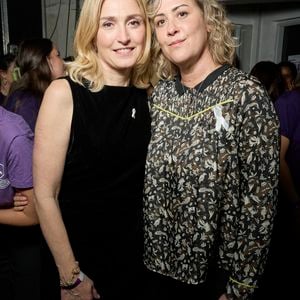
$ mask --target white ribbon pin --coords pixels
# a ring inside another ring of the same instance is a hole
[[[220,131],[222,126],[223,126],[226,131],[228,130],[229,126],[225,119],[224,118],[222,114],[222,107],[221,105],[217,105],[213,107],[213,111],[216,119],[216,124],[215,128],[218,132]]]
[[[135,118],[136,110],[134,107],[132,110],[132,114],[131,116],[134,120]]]

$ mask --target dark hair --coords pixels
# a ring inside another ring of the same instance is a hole
[[[283,89],[283,84],[281,83],[281,79],[279,66],[275,63],[271,61],[261,61],[255,64],[250,72],[250,74],[254,76],[263,84],[272,100],[274,102],[282,91]]]
[[[293,62],[289,61],[283,61],[278,64],[278,65],[280,69],[283,67],[287,67],[291,71],[292,79],[295,80],[297,76],[297,68],[295,64]]]
[[[51,40],[46,38],[37,38],[25,40],[20,43],[16,60],[16,66],[19,67],[21,78],[16,82],[12,86],[10,93],[12,93],[17,90],[29,90],[33,93],[37,95],[38,97],[42,97],[46,89],[52,81],[52,76],[50,68],[48,64],[47,58],[50,54],[53,48],[53,44]]]
[[[9,54],[1,55],[0,58],[0,70],[5,71],[7,71],[10,66],[13,61],[14,63],[15,57],[16,59],[15,55],[8,53]]]

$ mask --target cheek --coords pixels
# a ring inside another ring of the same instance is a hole
[[[134,38],[135,42],[140,45],[144,45],[146,40],[146,32],[145,28],[142,28],[142,29],[136,32],[135,31]]]
[[[55,62],[53,73],[55,74],[52,74],[56,77],[59,77],[63,75],[65,70],[64,62],[59,59],[58,58]]]
[[[11,73],[8,77],[7,75],[7,80],[10,84],[11,83],[14,81],[13,78],[13,77]]]
[[[97,44],[97,49],[100,49],[105,48],[111,46],[115,40],[115,36],[113,32],[108,33],[104,31],[99,31],[97,37],[96,46]]]
[[[160,45],[162,45],[163,41],[163,35],[161,30],[155,30],[155,37],[157,41],[159,44]]]

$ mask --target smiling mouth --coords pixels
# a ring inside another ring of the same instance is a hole
[[[123,48],[115,49],[114,52],[121,54],[127,54],[133,51],[134,49],[134,47],[127,47]]]

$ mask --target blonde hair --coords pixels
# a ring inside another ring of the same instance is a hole
[[[225,8],[215,0],[193,0],[200,8],[203,13],[204,20],[210,30],[208,34],[208,45],[213,61],[217,64],[233,64],[235,53],[236,43],[232,34],[232,25],[230,21],[226,16]],[[148,0],[147,4],[148,14],[151,21],[151,25],[153,34],[152,57],[152,64],[155,71],[152,79],[153,83],[159,79],[172,79],[178,72],[178,68],[171,62],[165,58],[155,36],[155,32],[153,22],[154,17],[160,5],[161,0]]]
[[[103,71],[98,62],[97,50],[94,45],[99,26],[100,16],[102,7],[105,0],[85,0],[82,7],[74,39],[74,49],[75,57],[74,61],[67,63],[67,67],[68,73],[72,80],[82,85],[87,80],[90,82],[89,89],[94,92],[101,90],[104,85]],[[150,67],[151,30],[150,25],[146,12],[146,5],[144,0],[135,0],[139,6],[143,15],[146,28],[146,32],[145,43],[143,51],[132,70],[131,74],[130,83],[131,84],[139,88],[146,88],[149,86],[150,74]]]

